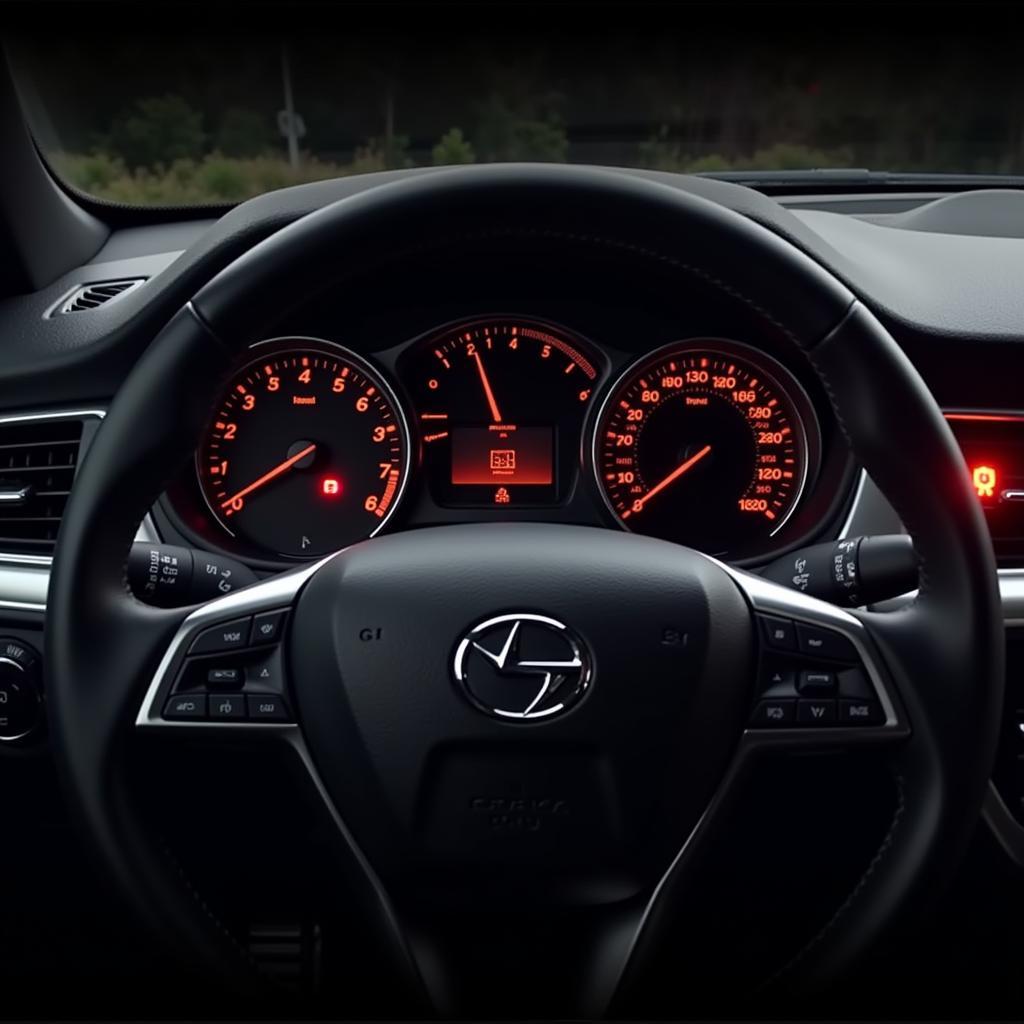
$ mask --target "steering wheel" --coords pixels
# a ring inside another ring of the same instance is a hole
[[[497,972],[512,970],[546,1014],[599,1015],[623,1004],[667,925],[685,911],[683,883],[706,836],[727,819],[733,785],[755,759],[796,750],[872,748],[890,766],[898,788],[898,809],[884,843],[849,897],[789,971],[786,984],[807,991],[827,985],[894,925],[926,907],[954,867],[977,821],[996,747],[1003,674],[1001,614],[993,550],[955,442],[923,381],[886,330],[841,282],[786,240],[737,213],[663,184],[589,168],[508,166],[442,171],[375,188],[304,217],[253,247],[203,287],[154,340],[120,389],[80,470],[64,519],[48,596],[46,659],[54,748],[74,802],[105,863],[151,924],[225,978],[248,986],[250,965],[186,887],[126,793],[129,739],[222,734],[237,742],[291,744],[344,840],[349,876],[395,973],[435,1011],[460,1013],[460,931],[507,958]],[[355,268],[384,267],[395,252],[427,251],[425,238],[486,246],[520,236],[588,242],[657,259],[672,274],[697,276],[780,329],[803,351],[825,389],[854,455],[902,516],[920,557],[917,599],[896,613],[847,612],[670,543],[621,532],[556,524],[452,525],[379,537],[198,607],[163,610],[138,603],[126,585],[125,562],[137,525],[194,448],[231,365],[283,306],[337,288]],[[198,638],[218,631],[248,634],[254,616],[270,615],[293,722],[168,722],[162,712]],[[795,630],[822,636],[859,682],[869,720],[820,724],[759,719],[754,697],[760,652]],[[548,715],[510,720],[488,690],[508,685],[501,662],[516,631],[536,627],[533,678],[561,687]],[[524,805],[540,826],[525,836],[514,826]],[[459,681],[468,670],[478,674],[472,701]],[[491,653],[466,669],[466,650]]]

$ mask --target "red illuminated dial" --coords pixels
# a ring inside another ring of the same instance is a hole
[[[630,530],[688,544],[711,553],[741,553],[780,531],[801,498],[808,471],[808,443],[803,411],[810,417],[809,404],[798,383],[777,363],[757,351],[733,342],[711,340],[680,343],[649,356],[626,373],[605,401],[595,429],[593,456],[599,485],[617,519]]]
[[[211,512],[226,531],[266,555],[313,558],[377,533],[392,514],[403,492],[408,466],[409,441],[405,422],[394,394],[372,367],[358,356],[329,342],[306,339],[280,339],[252,346],[249,362],[236,372],[222,395],[196,458],[201,491]]]
[[[435,498],[442,504],[504,507],[557,503],[578,467],[578,450],[583,418],[593,393],[598,371],[587,345],[564,329],[535,320],[497,317],[453,325],[436,333],[413,350],[409,383],[416,399],[427,478]]]

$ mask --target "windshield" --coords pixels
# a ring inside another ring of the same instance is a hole
[[[1024,80],[1016,54],[1001,55],[997,39],[931,34],[911,45],[905,37],[824,33],[811,39],[783,28],[738,32],[732,28],[672,29],[649,16],[642,31],[607,22],[588,35],[571,28],[545,29],[541,23],[457,33],[432,22],[399,28],[177,37],[96,35],[22,38],[14,48],[19,83],[33,132],[53,169],[73,187],[105,200],[145,205],[225,204],[290,184],[394,168],[522,160],[627,166],[686,172],[778,171],[835,168],[1012,175],[1024,171]]]

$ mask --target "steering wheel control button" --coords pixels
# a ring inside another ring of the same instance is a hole
[[[801,653],[818,658],[856,663],[859,659],[855,649],[849,640],[840,633],[820,627],[800,623],[796,626],[798,646]]]
[[[236,667],[221,667],[208,670],[206,678],[208,685],[215,688],[231,687],[240,686],[243,681],[243,675],[242,670]]]
[[[839,720],[842,725],[860,726],[877,725],[882,723],[883,719],[881,708],[876,701],[842,700],[839,703]]]
[[[795,651],[797,646],[795,627],[792,621],[772,616],[759,616],[765,640],[769,646],[778,650]]]
[[[247,684],[258,691],[275,691],[284,692],[284,673],[280,649],[276,648],[268,652],[262,652],[262,659],[247,665],[246,672]]]
[[[816,670],[805,670],[800,672],[797,687],[800,694],[812,696],[817,695],[830,695],[834,693],[836,688],[836,674],[830,671]]]
[[[802,699],[797,702],[797,723],[802,726],[830,726],[836,724],[837,714],[836,700],[822,700]]]
[[[239,694],[216,694],[209,697],[209,711],[211,719],[220,720],[230,720],[245,719],[247,715],[246,697]]]
[[[251,617],[245,617],[220,624],[202,631],[193,642],[189,650],[189,654],[210,654],[241,649],[248,643],[251,625]]]
[[[164,718],[171,720],[204,720],[207,716],[207,696],[200,694],[184,694],[171,697],[164,710]]]
[[[838,697],[864,701],[876,699],[876,691],[861,668],[849,668],[838,672]]]
[[[752,716],[751,724],[756,727],[765,728],[775,728],[793,726],[795,719],[796,701],[791,699],[766,699],[759,702]]]
[[[248,716],[251,721],[281,722],[290,720],[290,716],[283,698],[276,694],[248,694],[247,698]]]
[[[762,670],[760,691],[763,698],[774,698],[795,697],[797,692],[796,679],[796,672],[792,668],[784,667],[771,667]]]
[[[253,619],[250,641],[250,645],[257,645],[273,643],[279,640],[282,632],[287,612],[282,610],[256,614]]]

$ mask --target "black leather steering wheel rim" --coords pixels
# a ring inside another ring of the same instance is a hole
[[[87,831],[133,902],[159,930],[177,939],[220,973],[246,985],[250,969],[243,952],[182,889],[181,878],[140,823],[123,789],[124,755],[143,691],[184,613],[142,606],[127,588],[124,566],[136,526],[178,467],[188,460],[234,356],[258,337],[262,322],[281,313],[281,295],[297,306],[359,265],[386,261],[397,249],[414,250],[426,239],[486,240],[510,232],[557,238],[590,239],[655,257],[724,290],[772,322],[804,351],[828,392],[851,449],[904,519],[922,561],[917,600],[899,613],[861,616],[885,658],[907,711],[912,733],[894,759],[901,782],[901,811],[883,849],[835,921],[802,956],[791,977],[802,987],[823,985],[905,914],[921,909],[952,871],[977,820],[994,755],[1002,700],[1003,636],[994,556],[983,517],[969,488],[960,453],[929,391],[888,332],[842,283],[788,242],[730,210],[661,184],[587,168],[510,166],[457,169],[379,187],[311,214],[263,241],[216,276],[159,334],[118,393],[79,473],[63,522],[48,595],[46,656],[48,701],[55,750],[68,791]]]

